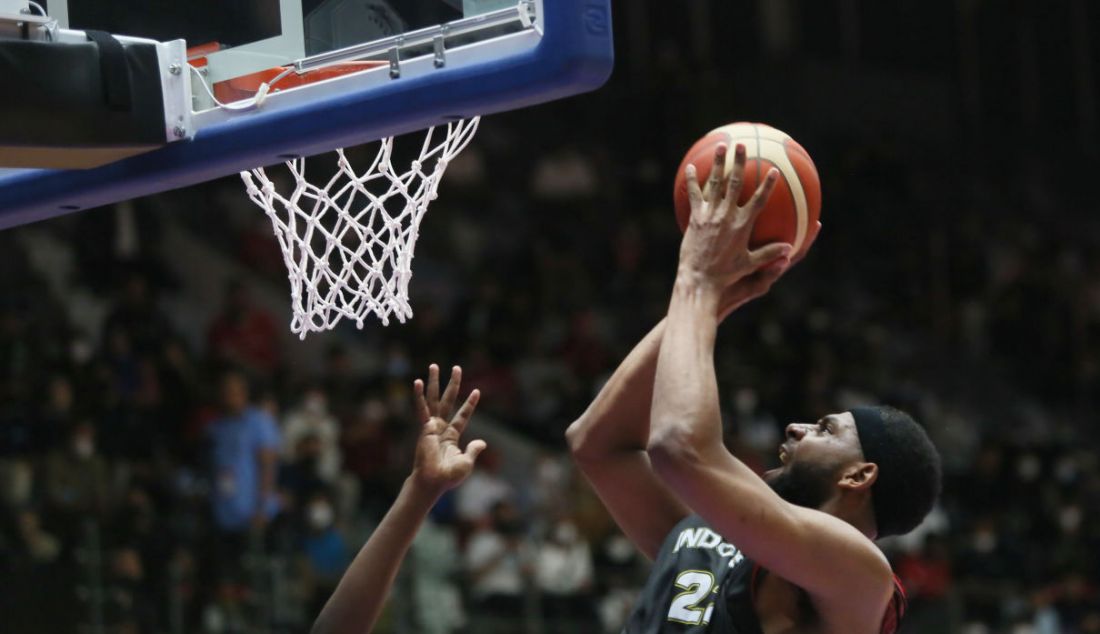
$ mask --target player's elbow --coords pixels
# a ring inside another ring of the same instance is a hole
[[[566,440],[572,456],[577,463],[591,457],[595,450],[591,441],[589,431],[583,416],[569,425],[565,433]]]
[[[332,634],[332,629],[327,622],[327,619],[324,618],[324,613],[318,616],[310,630],[310,634]]]
[[[664,477],[686,469],[690,469],[702,462],[703,453],[698,436],[691,427],[678,421],[660,424],[660,421],[655,421],[646,449],[653,467],[660,476]]]

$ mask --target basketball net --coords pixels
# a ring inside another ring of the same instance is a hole
[[[250,199],[265,210],[271,220],[287,266],[293,312],[291,331],[304,339],[308,333],[333,329],[344,318],[351,320],[360,328],[371,313],[387,326],[392,314],[402,323],[413,314],[407,295],[419,227],[448,165],[470,142],[478,127],[480,117],[428,129],[418,156],[404,172],[397,171],[391,161],[394,145],[393,136],[382,140],[369,166],[361,174],[349,162],[342,148],[337,151],[338,172],[322,184],[306,181],[306,162],[302,157],[285,162],[294,180],[293,192],[281,194],[262,167],[241,172]]]

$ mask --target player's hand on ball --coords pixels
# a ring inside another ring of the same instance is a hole
[[[748,247],[754,223],[764,209],[778,179],[778,169],[771,169],[753,196],[743,205],[737,204],[741,191],[746,159],[745,147],[741,144],[736,146],[734,165],[728,176],[724,176],[727,148],[725,144],[720,144],[715,152],[714,165],[710,173],[706,197],[697,178],[695,166],[688,164],[686,173],[691,210],[691,218],[681,246],[679,273],[702,283],[724,289],[766,265],[783,259],[784,265],[791,252],[791,245],[783,243],[772,243],[753,250]]]
[[[451,377],[441,397],[439,387],[439,367],[433,363],[429,369],[427,385],[418,378],[414,383],[417,415],[422,427],[416,448],[412,477],[418,485],[435,493],[441,493],[460,484],[472,472],[477,456],[487,447],[484,440],[472,440],[463,451],[459,446],[460,437],[466,428],[480,398],[480,392],[474,389],[456,413],[454,409],[461,384],[461,367],[455,366],[452,370]]]
[[[723,320],[730,314],[745,304],[766,294],[774,283],[792,267],[803,259],[809,251],[821,230],[821,224],[819,220],[810,229],[806,238],[806,248],[789,261],[782,258],[765,265],[753,273],[738,280],[726,288],[722,295],[718,310],[719,320]]]

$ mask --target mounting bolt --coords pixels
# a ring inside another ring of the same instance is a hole
[[[173,128],[173,133],[175,137],[180,138],[184,138],[187,133],[186,128],[182,126],[177,126]]]
[[[178,75],[182,72],[182,67],[179,63],[174,63],[169,65],[168,69],[171,75]]]

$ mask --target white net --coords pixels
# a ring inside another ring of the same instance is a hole
[[[306,181],[306,161],[300,158],[285,162],[294,180],[294,191],[282,195],[263,167],[241,172],[249,198],[267,212],[284,256],[290,282],[293,313],[291,331],[304,339],[308,333],[330,330],[343,318],[351,319],[361,328],[367,315],[374,314],[387,326],[391,313],[402,323],[413,314],[407,295],[419,225],[431,201],[437,197],[437,189],[449,162],[465,148],[476,132],[480,118],[469,119],[427,130],[419,154],[407,171],[398,172],[393,165],[394,138],[384,138],[368,168],[360,174],[351,166],[343,150],[337,150],[338,170],[322,185]]]

